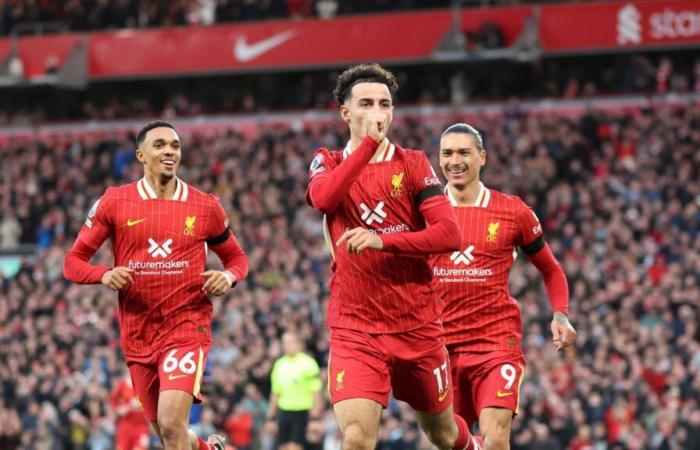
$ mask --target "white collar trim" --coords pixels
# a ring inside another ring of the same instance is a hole
[[[156,199],[158,198],[154,190],[144,177],[137,182],[137,190],[140,196],[143,200]],[[188,196],[188,185],[176,177],[176,188],[171,200],[180,201],[186,201]]]
[[[480,186],[480,190],[476,200],[473,205],[459,205],[457,201],[454,197],[449,187],[449,182],[445,188],[445,189],[451,205],[454,206],[462,206],[481,207],[485,208],[489,205],[491,197],[490,190],[486,188],[482,182],[479,182]]]
[[[379,146],[374,156],[372,161],[369,163],[374,163],[387,162],[392,160],[395,153],[395,145],[390,142],[386,137],[383,142]],[[350,142],[349,140],[343,151],[343,159],[345,159],[354,151],[351,148]]]

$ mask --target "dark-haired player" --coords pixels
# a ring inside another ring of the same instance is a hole
[[[480,171],[487,159],[481,134],[469,124],[455,124],[445,130],[440,141],[439,164],[448,182],[447,193],[461,227],[461,245],[458,251],[433,257],[434,275],[442,284],[446,307],[442,315],[454,382],[454,403],[456,413],[466,418],[470,425],[478,419],[480,433],[484,440],[484,449],[508,450],[512,416],[518,412],[519,394],[525,363],[521,350],[521,317],[518,305],[508,292],[508,275],[514,259],[515,250],[518,246],[542,274],[554,313],[551,327],[554,342],[558,350],[572,345],[576,334],[568,319],[568,287],[565,275],[542,236],[542,228],[536,215],[521,199],[486,188],[480,181]]]
[[[371,449],[375,447],[382,408],[387,406],[390,393],[411,405],[430,440],[439,448],[478,449],[464,421],[452,413],[452,390],[448,357],[442,338],[443,331],[439,318],[439,294],[435,290],[428,255],[457,250],[459,232],[452,209],[442,191],[439,180],[422,151],[404,149],[386,138],[393,114],[393,96],[398,86],[394,76],[376,63],[350,67],[339,76],[334,94],[340,105],[340,114],[350,129],[350,140],[343,151],[317,150],[310,168],[307,202],[323,213],[328,247],[333,258],[328,324],[330,328],[329,393],[342,436],[344,449]]]
[[[223,448],[223,439],[211,435],[208,444],[187,428],[192,403],[201,401],[200,388],[207,354],[212,343],[210,325],[213,307],[207,295],[222,296],[246,276],[248,269],[247,258],[230,229],[227,215],[216,198],[190,187],[176,176],[181,157],[181,142],[173,126],[164,121],[149,123],[138,134],[136,155],[144,170],[144,176],[136,182],[108,189],[91,209],[73,247],[65,258],[64,275],[70,281],[86,284],[101,284],[119,292],[119,314],[122,348],[133,382],[134,390],[146,416],[168,450]],[[115,267],[90,265],[89,261],[106,239],[111,239]],[[207,247],[221,258],[225,270],[205,270]]]

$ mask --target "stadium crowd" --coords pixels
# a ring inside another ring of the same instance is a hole
[[[700,449],[700,176],[700,110],[694,105],[678,108],[660,106],[636,114],[590,112],[577,119],[527,114],[515,108],[505,110],[502,118],[473,121],[487,136],[487,165],[481,176],[489,187],[520,195],[541,217],[547,240],[567,272],[571,293],[571,317],[579,333],[574,350],[557,355],[550,337],[551,312],[537,271],[518,258],[511,279],[511,293],[519,300],[524,316],[523,343],[528,365],[522,392],[521,415],[514,421],[513,450]],[[63,136],[10,142],[4,145],[0,187],[0,248],[9,249],[21,243],[38,243],[39,257],[25,257],[18,273],[0,283],[0,448],[47,449],[110,449],[116,420],[107,400],[110,388],[125,372],[117,347],[116,295],[100,286],[77,286],[66,283],[61,275],[62,257],[82,224],[87,210],[107,186],[138,179],[141,170],[133,159],[133,139],[123,136],[103,138]],[[345,124],[321,124],[299,131],[282,126],[264,129],[260,137],[245,136],[231,130],[214,135],[194,134],[185,137],[181,177],[192,185],[217,194],[230,214],[232,227],[250,257],[250,277],[226,298],[214,300],[214,343],[205,384],[206,398],[195,427],[204,436],[217,429],[238,449],[271,449],[275,430],[264,423],[272,361],[281,354],[280,337],[284,329],[296,328],[321,366],[326,366],[328,338],[324,322],[330,266],[322,235],[321,218],[303,202],[311,152],[318,146],[343,147]],[[383,415],[380,449],[407,450],[429,448],[406,406],[393,401]],[[439,134],[448,122],[410,118],[393,126],[389,137],[404,146],[428,150],[435,165]],[[339,449],[338,433],[329,408],[323,416],[308,425],[309,449]],[[107,251],[95,256],[109,265]]]
[[[334,109],[337,105],[330,94],[335,84],[338,71],[314,71],[301,73],[241,75],[237,76],[192,78],[184,80],[143,80],[127,82],[93,83],[83,91],[64,90],[47,87],[24,90],[5,90],[0,97],[0,125],[26,125],[69,120],[106,120],[161,116],[169,119],[207,114],[243,114],[302,109]],[[401,105],[461,104],[509,99],[527,99],[552,98],[577,99],[614,94],[700,93],[700,61],[695,54],[679,52],[669,56],[641,55],[587,57],[585,65],[578,59],[568,60],[550,59],[528,64],[520,64],[504,61],[484,65],[410,66],[394,69],[402,85],[396,100]],[[119,97],[113,94],[119,89]]]
[[[62,31],[86,31],[107,29],[161,27],[198,24],[207,25],[218,23],[284,18],[297,18],[312,17],[331,18],[338,14],[352,14],[428,8],[448,7],[451,0],[403,0],[399,1],[379,0],[284,0],[149,0],[145,1],[129,0],[7,0],[0,3],[0,34],[9,34],[15,26],[22,24],[53,23]]]

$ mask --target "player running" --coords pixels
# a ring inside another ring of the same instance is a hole
[[[134,390],[147,418],[167,449],[210,449],[209,445],[188,429],[188,419],[192,403],[201,401],[200,388],[207,355],[212,342],[210,326],[213,307],[207,295],[222,296],[246,276],[248,269],[247,258],[230,229],[227,215],[215,197],[190,187],[176,176],[181,157],[181,142],[175,129],[167,122],[158,121],[147,125],[138,133],[136,157],[144,166],[144,177],[136,182],[108,189],[90,210],[87,219],[65,261],[64,272],[67,279],[78,283],[103,285],[119,292],[119,316],[122,348],[133,382]],[[115,267],[90,265],[89,261],[106,239],[111,239]],[[213,250],[223,262],[224,271],[205,269],[207,248]],[[223,449],[222,438],[210,436],[212,448]]]
[[[433,257],[433,272],[442,287],[446,305],[443,314],[443,322],[454,382],[455,411],[472,425],[478,418],[480,433],[484,439],[484,449],[508,449],[512,416],[518,413],[519,391],[523,378],[525,363],[521,350],[521,317],[519,307],[508,291],[508,275],[514,259],[516,246],[521,249],[542,274],[554,314],[551,326],[554,342],[558,350],[571,346],[577,334],[568,319],[568,284],[564,273],[542,236],[542,228],[535,214],[521,199],[486,188],[480,181],[480,171],[486,161],[486,153],[480,133],[468,124],[455,124],[445,130],[440,141],[439,164],[448,182],[447,193],[461,227],[461,245],[458,251]]]
[[[344,449],[370,449],[375,447],[382,408],[387,406],[390,392],[413,407],[419,422],[432,442],[440,448],[478,448],[463,419],[453,415],[451,383],[448,356],[441,337],[443,332],[439,319],[439,301],[427,255],[457,250],[459,231],[451,208],[442,191],[439,180],[422,151],[404,149],[385,138],[394,114],[392,98],[399,86],[393,74],[376,64],[352,66],[339,76],[334,94],[340,105],[340,114],[350,129],[350,140],[343,151],[317,150],[310,168],[307,203],[324,214],[326,240],[333,259],[328,324],[330,328],[329,393],[342,436]]]

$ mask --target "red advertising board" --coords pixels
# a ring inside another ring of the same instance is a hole
[[[98,32],[87,34],[89,78],[94,79],[138,77],[302,68],[343,65],[364,61],[378,61],[386,63],[413,62],[430,62],[455,23],[452,10],[433,11],[342,17],[329,20],[282,20],[251,23],[224,24],[210,27],[183,27],[162,29]],[[512,45],[521,33],[526,18],[538,12],[541,43],[545,54],[637,49],[664,46],[700,46],[700,0],[638,0],[626,2],[590,2],[487,8],[463,8],[461,20],[462,31],[477,31],[484,22],[493,22],[502,31],[506,47]],[[63,64],[82,37],[77,34],[19,38],[19,50],[27,78],[44,74],[50,66]],[[0,55],[6,54],[11,42],[4,38],[0,43]]]
[[[451,11],[438,10],[426,12],[357,16],[325,20],[285,21],[156,30],[95,33],[90,38],[89,65],[91,77],[116,77],[134,75],[153,75],[169,73],[190,73],[334,65],[364,61],[416,61],[428,59],[454,22]],[[477,29],[484,21],[492,21],[503,27],[506,42],[510,44],[518,37],[524,19],[529,12],[529,7],[507,8],[508,14],[502,9],[479,9],[465,10],[463,14],[463,29]]]
[[[193,27],[135,32],[97,33],[90,36],[89,69],[92,77],[105,77],[246,70],[250,69],[316,66],[368,60],[418,60],[426,58],[451,24],[451,16],[445,11],[404,14],[395,17],[380,15],[329,20],[281,21],[208,27]]]
[[[9,54],[11,47],[10,41],[6,39],[0,39],[0,61],[2,61]]]
[[[563,4],[543,6],[541,10],[540,33],[543,49],[550,52],[568,52],[572,51],[653,47],[677,45],[700,45],[700,0],[655,0],[648,1]]]
[[[44,36],[32,36],[19,39],[19,55],[23,63],[25,77],[30,78],[43,75],[52,70],[60,68],[65,62],[75,47],[80,41],[82,37],[78,34],[65,34],[67,35]]]

